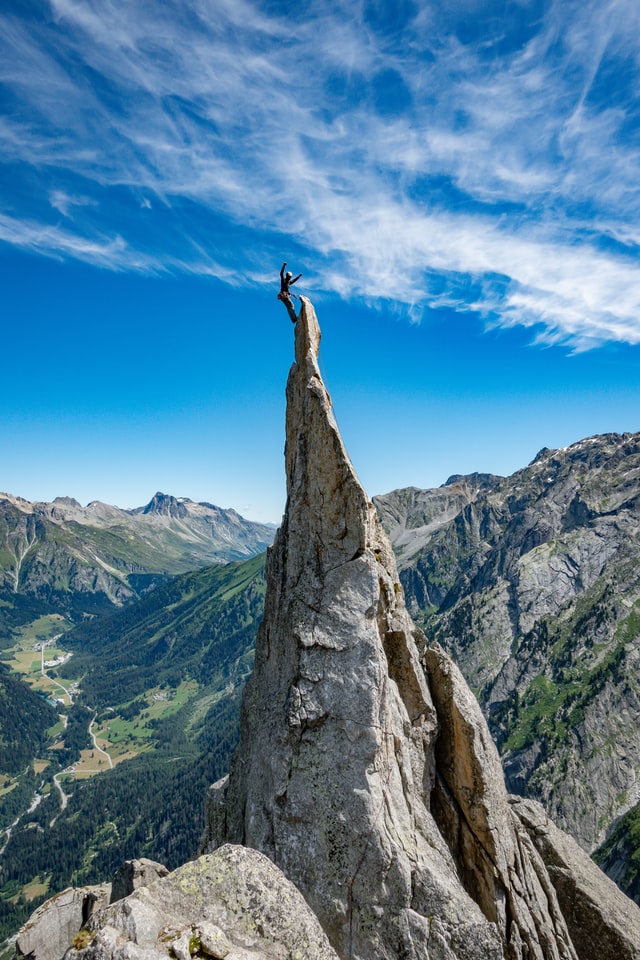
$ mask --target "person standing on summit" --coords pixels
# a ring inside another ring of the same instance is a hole
[[[290,292],[290,286],[297,282],[303,274],[300,274],[294,278],[291,271],[284,272],[287,265],[286,260],[281,267],[280,275],[281,283],[280,295],[296,296]]]
[[[300,274],[294,278],[291,271],[284,272],[288,262],[284,261],[280,271],[280,278],[281,284],[278,299],[285,303],[291,319],[295,323],[297,319],[293,303],[291,298],[297,296],[291,293],[290,287],[299,280],[302,274]]]

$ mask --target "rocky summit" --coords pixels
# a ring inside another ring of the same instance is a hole
[[[265,612],[258,634],[254,672],[244,692],[240,742],[227,777],[210,788],[201,858],[93,913],[66,960],[158,960],[162,957],[297,960],[550,960],[640,960],[640,911],[534,803],[508,797],[497,751],[480,707],[457,666],[438,643],[429,644],[408,613],[389,539],[347,456],[318,367],[320,331],[312,304],[304,297],[295,329],[295,359],[287,385],[286,468],[288,495],[285,519],[268,554]]]
[[[244,694],[240,743],[228,777],[209,791],[207,851],[226,841],[264,851],[301,890],[340,957],[449,960],[588,957],[576,947],[571,911],[562,912],[549,871],[534,842],[537,826],[509,803],[498,755],[482,713],[459,670],[439,645],[428,645],[407,612],[390,543],[345,451],[318,365],[320,333],[312,303],[304,299],[296,329],[296,358],[287,385],[286,467],[288,496],[284,522],[268,555],[265,615],[258,635],[254,673]],[[610,931],[603,919],[600,956],[640,957],[640,910],[623,897],[625,921],[613,935],[615,950],[607,952]],[[589,903],[620,893],[589,860],[575,882]]]

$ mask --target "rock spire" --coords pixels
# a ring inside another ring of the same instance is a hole
[[[313,307],[305,298],[296,326],[296,358],[288,382],[286,461],[288,497],[285,519],[268,557],[265,615],[258,635],[255,670],[244,697],[240,744],[228,778],[210,788],[205,855],[165,876],[161,865],[126,866],[113,881],[112,904],[93,913],[64,955],[64,960],[190,960],[193,956],[243,960],[523,960],[640,960],[640,911],[533,802],[507,796],[498,756],[480,709],[457,667],[437,644],[428,645],[407,614],[390,545],[347,457],[317,365],[320,334]],[[33,915],[18,939],[32,954],[61,916],[56,896]],[[47,956],[57,960],[85,913],[87,891],[66,891],[72,896],[63,935]]]
[[[312,304],[303,297],[295,335],[295,359],[287,383],[286,466],[288,498],[283,523],[268,555],[266,611],[257,639],[255,669],[244,695],[240,743],[228,776],[210,791],[208,850],[225,841],[254,847],[268,855],[301,890],[342,959],[519,960],[576,960],[576,953],[547,870],[526,829],[509,804],[498,756],[479,708],[458,669],[438,645],[429,647],[407,612],[391,547],[346,453],[318,366],[320,331]]]
[[[226,839],[256,847],[272,858],[305,895],[341,957],[397,957],[410,941],[427,943],[432,934],[426,911],[418,906],[426,891],[413,888],[416,864],[433,860],[429,887],[437,883],[436,876],[454,873],[450,856],[421,797],[432,792],[435,774],[432,745],[438,723],[413,637],[417,631],[406,612],[390,546],[346,453],[317,364],[320,333],[313,306],[304,299],[296,328],[296,358],[287,383],[286,467],[288,496],[285,518],[267,561],[268,594],[257,644],[255,668],[244,698],[241,743],[232,768],[226,807]],[[463,892],[438,883],[437,897],[467,936],[499,956],[499,940],[476,906]],[[427,851],[427,837],[437,840]]]

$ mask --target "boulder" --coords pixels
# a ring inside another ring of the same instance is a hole
[[[92,917],[83,933],[82,943],[66,952],[65,960],[164,960],[168,957],[185,960],[195,957],[234,960],[338,960],[318,922],[299,892],[265,856],[254,850],[226,845],[215,852],[188,863],[148,886],[139,888],[125,898],[113,903]]]
[[[542,806],[533,800],[511,797],[512,808],[523,825],[544,862],[554,887],[580,960],[591,960],[596,954],[599,960],[640,960],[640,910],[597,866],[572,837],[557,828],[547,816]]]
[[[115,873],[111,884],[78,888],[68,888],[51,898],[39,907],[20,930],[16,939],[16,957],[27,957],[31,960],[59,960],[74,941],[79,945],[86,944],[87,936],[84,931],[78,936],[94,912],[109,904],[121,899],[140,887],[145,886],[157,879],[168,874],[167,868],[161,864],[144,858],[125,862]]]
[[[81,927],[89,918],[93,912],[108,903],[110,891],[110,884],[78,888],[67,888],[38,907],[18,933],[16,940],[16,957],[28,957],[30,960],[60,960],[63,956]]]
[[[139,887],[148,885],[155,880],[168,875],[168,869],[162,864],[146,858],[127,860],[118,869],[112,878],[110,904],[127,896]]]

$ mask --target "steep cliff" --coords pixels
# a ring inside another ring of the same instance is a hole
[[[478,695],[500,747],[510,789],[539,799],[553,818],[590,851],[604,839],[612,823],[640,799],[640,686],[638,680],[640,641],[640,434],[609,435],[585,439],[562,450],[542,450],[528,467],[507,478],[455,477],[439,490],[398,491],[375,500],[400,557],[401,577],[411,611],[428,633],[452,654]]]
[[[345,452],[317,362],[320,334],[312,304],[304,299],[296,330],[296,357],[287,386],[286,466],[288,497],[284,522],[268,555],[265,615],[258,635],[254,673],[244,693],[240,744],[228,779],[213,786],[209,799],[209,830],[204,849],[212,850],[225,840],[264,851],[300,889],[315,912],[341,958],[419,958],[472,960],[577,957],[549,875],[526,829],[509,804],[498,756],[480,709],[456,666],[437,644],[429,647],[407,612],[389,542]],[[629,900],[629,924],[640,937],[640,913]],[[611,883],[592,865],[593,877],[606,886]]]

